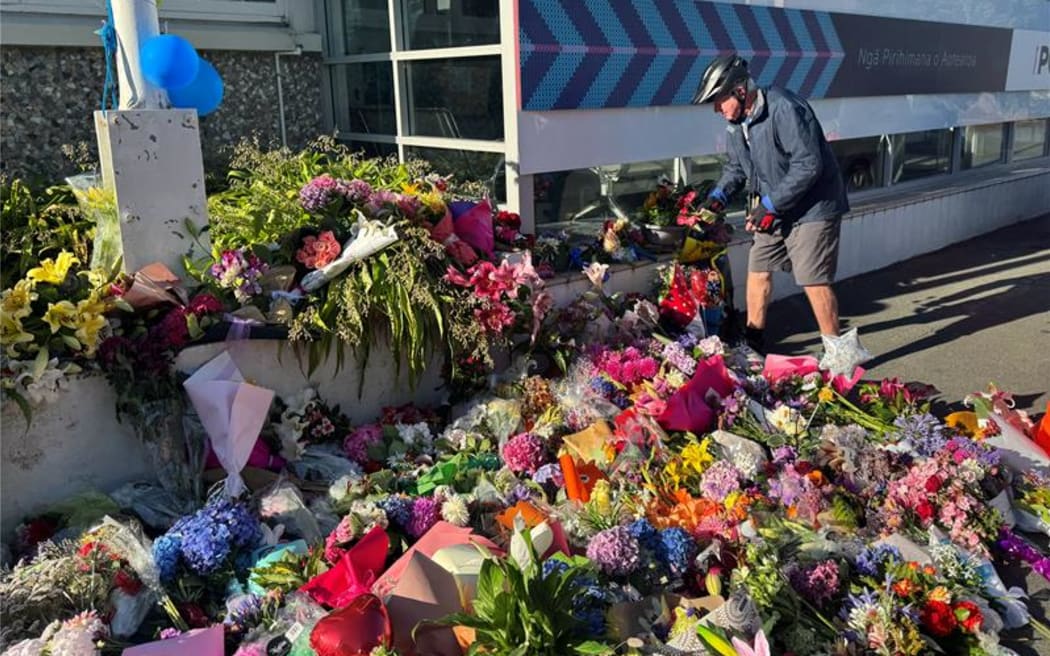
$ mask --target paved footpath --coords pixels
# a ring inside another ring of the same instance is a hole
[[[990,381],[1013,393],[1017,406],[1036,416],[1045,412],[1050,398],[1050,214],[835,284],[844,328],[858,327],[862,343],[875,355],[864,378],[877,379],[893,377],[932,384],[941,391],[934,404],[937,414],[962,407],[961,400],[969,393],[984,389]],[[820,338],[806,300],[800,295],[773,303],[769,315],[770,352],[820,355]],[[1022,585],[1031,592],[1034,615],[1050,625],[1050,584],[1023,566],[1002,571],[1007,584]],[[1006,644],[1023,656],[1050,656],[1050,641],[1033,638],[1030,628],[1011,633]]]

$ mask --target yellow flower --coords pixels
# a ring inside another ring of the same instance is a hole
[[[949,414],[945,418],[945,423],[951,428],[958,429],[966,435],[972,437],[978,432],[979,427],[976,414],[971,411],[958,411]]]
[[[106,319],[98,314],[90,314],[85,314],[79,315],[77,319],[77,328],[74,334],[84,347],[86,355],[92,355],[97,347],[99,334],[102,329],[106,326]]]
[[[406,194],[413,195],[418,195],[419,191],[418,185],[414,183],[403,183],[402,186],[402,192]]]
[[[827,387],[822,387],[818,393],[818,400],[821,402],[828,403],[834,400],[834,394],[831,388]]]
[[[939,601],[945,603],[951,603],[951,593],[945,586],[938,586],[929,592],[927,598],[931,600]]]
[[[693,442],[686,446],[681,453],[681,457],[686,468],[691,469],[697,474],[702,474],[715,459],[709,452],[710,442],[710,438],[706,438],[699,443]]]
[[[0,344],[6,345],[6,352],[11,357],[16,357],[19,346],[21,344],[35,341],[34,335],[25,331],[22,326],[20,318],[14,316],[4,311],[0,311]]]
[[[64,300],[49,305],[43,319],[50,327],[52,334],[56,333],[60,328],[65,327],[74,328],[77,324],[77,308],[70,301]]]
[[[3,291],[0,297],[0,305],[3,311],[12,317],[20,319],[29,316],[32,311],[29,306],[32,301],[36,300],[38,296],[34,290],[32,281],[28,280],[21,280],[15,284],[13,288]]]
[[[434,214],[441,215],[445,214],[446,206],[439,192],[430,191],[419,196],[420,200],[427,209]]]
[[[98,289],[89,295],[88,298],[80,300],[77,304],[77,311],[79,315],[92,314],[102,314],[108,309],[105,301],[100,296]]]
[[[608,481],[603,479],[596,482],[591,492],[590,502],[597,511],[603,514],[609,513],[611,509],[610,487]]]
[[[70,253],[66,251],[62,251],[55,260],[49,258],[41,262],[39,267],[31,269],[27,272],[27,278],[35,282],[44,282],[57,285],[62,283],[65,279],[71,266],[80,262]]]

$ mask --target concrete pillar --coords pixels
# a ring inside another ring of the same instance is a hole
[[[142,74],[139,56],[141,44],[159,33],[156,2],[152,0],[112,0],[113,20],[117,35],[116,63],[120,88],[120,110],[94,113],[104,188],[113,194],[117,215],[112,240],[120,240],[116,251],[123,257],[123,270],[129,273],[158,260],[178,274],[183,274],[182,255],[199,256],[203,254],[191,234],[204,228],[208,221],[198,117],[195,110],[171,109],[165,91],[150,84]]]

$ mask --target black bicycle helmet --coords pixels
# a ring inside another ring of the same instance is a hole
[[[692,100],[692,104],[704,104],[713,102],[716,97],[730,92],[736,87],[745,82],[749,76],[746,60],[734,54],[718,56],[706,69]]]

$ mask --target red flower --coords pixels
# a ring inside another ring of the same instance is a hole
[[[204,314],[221,312],[223,308],[222,302],[214,296],[208,293],[199,293],[190,300],[188,308],[190,312],[199,317]]]
[[[178,610],[181,616],[185,619],[187,624],[192,628],[203,628],[209,626],[211,623],[207,615],[199,605],[187,602],[179,606]]]
[[[130,596],[135,596],[142,589],[143,585],[139,579],[120,568],[115,575],[114,582],[115,587],[119,589],[126,594]]]
[[[983,617],[978,606],[973,601],[960,601],[954,605],[953,609],[955,618],[961,626],[963,630],[969,633],[977,633],[981,628],[983,621]]]
[[[915,511],[923,522],[929,521],[933,517],[935,510],[933,506],[927,501],[922,501],[916,506]]]
[[[934,636],[945,637],[951,634],[957,626],[956,616],[953,612],[952,608],[946,603],[934,600],[927,601],[921,612],[921,621],[924,627],[930,631]]]
[[[935,475],[930,475],[932,476],[928,477],[925,483],[925,488],[927,492],[933,494],[937,493],[940,489],[943,482],[939,476]]]

